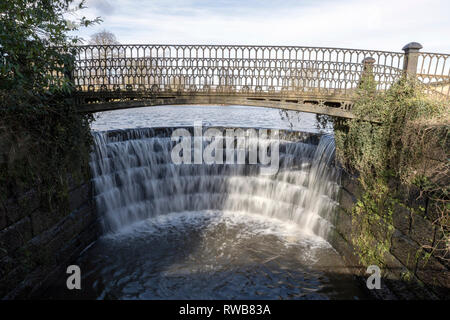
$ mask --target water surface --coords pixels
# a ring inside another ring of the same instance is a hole
[[[202,121],[205,125],[224,126],[269,128],[288,129],[299,130],[309,132],[319,132],[316,115],[311,113],[298,112],[290,111],[284,112],[277,109],[270,108],[239,106],[221,106],[214,105],[210,106],[160,106],[126,109],[111,111],[97,113],[96,120],[92,125],[92,129],[101,131],[115,129],[140,128],[148,127],[175,126],[193,126],[195,121]],[[332,132],[332,128],[328,127],[325,132]]]

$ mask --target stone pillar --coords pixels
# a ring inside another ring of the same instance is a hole
[[[418,62],[419,50],[423,48],[421,44],[416,42],[411,42],[404,46],[402,49],[405,53],[403,69],[404,69],[405,73],[408,77],[415,77],[415,76],[417,72],[417,66]]]
[[[67,57],[67,60],[65,65],[64,66],[65,71],[64,72],[64,76],[69,82],[72,88],[76,87],[75,86],[74,79],[73,75],[75,67],[75,59],[73,55],[69,53],[68,53],[66,57]]]
[[[363,64],[363,70],[361,76],[359,85],[361,86],[361,85],[365,80],[366,79],[374,79],[373,71],[374,65],[376,61],[374,58],[370,57],[365,57],[362,62]]]
[[[373,68],[376,61],[374,58],[370,57],[365,57],[362,62],[363,62],[363,71],[364,75],[368,75],[372,74],[373,76]]]

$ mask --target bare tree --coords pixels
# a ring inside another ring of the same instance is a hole
[[[99,46],[94,48],[90,52],[93,63],[93,67],[97,68],[97,73],[99,77],[97,80],[97,84],[105,85],[108,87],[116,83],[116,76],[118,76],[117,71],[113,66],[120,66],[122,62],[114,63],[113,60],[124,57],[123,49],[114,45],[121,45],[113,33],[106,30],[104,30],[91,35],[89,42],[90,45]]]
[[[89,40],[89,44],[94,45],[117,45],[121,43],[119,42],[114,34],[106,30],[102,30],[104,31],[101,31],[91,35],[91,39]]]
[[[130,53],[125,46],[121,46],[115,35],[107,30],[104,30],[91,35],[89,45],[93,46],[89,52],[92,69],[92,73],[97,75],[96,85],[105,86],[110,89],[117,85],[130,85],[137,86],[143,85],[149,87],[153,84],[157,84],[158,82],[155,77],[156,73],[155,69],[156,65],[156,58],[144,57],[134,57],[131,59]],[[185,85],[185,80],[183,75],[179,75],[171,84],[178,88]]]

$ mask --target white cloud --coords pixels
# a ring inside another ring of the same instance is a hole
[[[425,51],[450,52],[450,21],[447,16],[450,11],[450,1],[389,0],[367,1],[363,0],[327,1],[257,1],[241,3],[220,1],[212,3],[207,1],[171,1],[91,0],[86,3],[89,8],[82,14],[91,17],[101,15],[104,21],[101,25],[82,31],[81,35],[86,38],[91,34],[104,28],[114,33],[121,43],[216,44],[257,44],[344,47],[400,51],[403,45],[412,41],[421,42]]]
[[[101,15],[106,15],[104,16],[110,15],[114,13],[114,6],[109,2],[111,1],[103,0],[92,0],[88,2],[90,3],[89,4],[98,11]]]

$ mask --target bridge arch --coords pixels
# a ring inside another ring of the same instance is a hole
[[[134,95],[125,99],[112,96],[108,97],[104,97],[100,100],[98,97],[86,96],[79,96],[84,102],[79,104],[79,111],[90,113],[142,107],[172,105],[204,105],[205,107],[209,105],[238,105],[256,107],[274,108],[284,110],[289,110],[319,114],[324,114],[337,117],[346,118],[355,118],[351,111],[351,101],[342,101],[334,100],[325,101],[312,97],[308,99],[295,97],[266,96],[224,95],[186,95],[178,94],[170,96],[169,95],[149,97]]]

